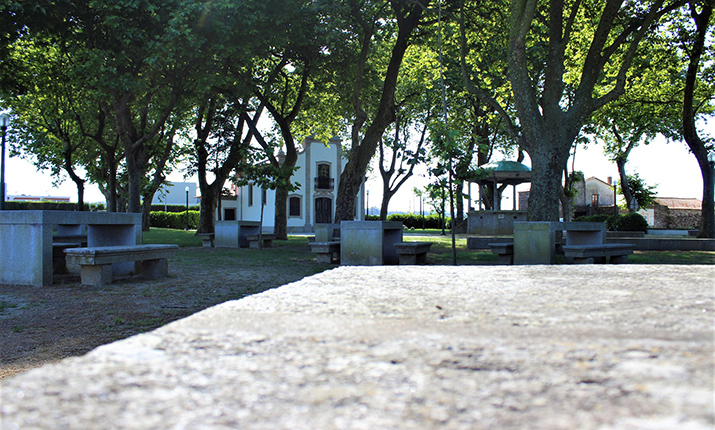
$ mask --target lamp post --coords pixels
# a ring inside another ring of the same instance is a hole
[[[10,118],[8,114],[4,113],[0,115],[0,126],[2,133],[1,143],[0,160],[2,164],[0,168],[0,210],[4,210],[5,194],[5,156],[6,134],[7,128],[9,125],[9,120]]]
[[[715,150],[710,150],[707,157],[711,171],[710,181],[711,181],[710,185],[710,189],[715,193]],[[715,239],[715,215],[711,214],[713,217],[710,224],[710,232],[709,237]]]
[[[186,226],[185,230],[189,231],[189,186],[187,186],[185,187],[186,199]]]
[[[366,190],[366,217],[369,216],[369,190]]]

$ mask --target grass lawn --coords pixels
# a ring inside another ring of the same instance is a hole
[[[629,257],[629,264],[700,264],[711,265],[715,264],[715,252],[707,251],[637,251]],[[290,266],[292,261],[299,265],[305,261],[306,256],[312,257],[308,249],[308,240],[306,236],[289,236],[288,241],[275,241],[273,248],[264,249],[259,253],[248,253],[241,257],[261,261],[281,260],[285,264]],[[451,236],[448,231],[443,236],[440,230],[406,230],[404,234],[404,241],[433,242],[429,258],[430,264],[443,265],[452,264]],[[182,247],[200,247],[203,241],[196,236],[194,230],[187,231],[158,228],[153,228],[148,232],[144,232],[144,243],[161,243],[176,244]],[[457,235],[455,240],[457,260],[458,265],[489,265],[496,264],[498,258],[489,251],[472,251],[467,248],[466,235]],[[230,249],[216,249],[212,254],[210,264],[220,267],[225,257],[231,259],[233,255]]]

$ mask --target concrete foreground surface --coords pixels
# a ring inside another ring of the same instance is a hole
[[[435,429],[713,429],[714,423],[715,268],[711,266],[577,266],[445,267],[341,267],[261,294],[219,305],[154,331],[97,348],[83,357],[72,358],[0,382],[0,429],[48,429]]]

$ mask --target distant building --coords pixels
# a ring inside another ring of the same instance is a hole
[[[6,201],[19,201],[40,202],[70,202],[70,197],[43,196],[33,196],[21,195],[19,196],[8,196]]]
[[[188,188],[189,205],[192,206],[198,204],[199,200],[197,190],[198,188],[196,183],[186,182],[172,182],[163,184],[155,194],[152,203],[154,205],[186,205],[187,201],[187,193],[186,189]]]
[[[336,197],[339,178],[347,161],[343,156],[341,141],[337,138],[333,138],[327,144],[311,138],[307,138],[298,153],[297,167],[290,181],[297,185],[297,189],[289,194],[287,205],[287,232],[312,232],[315,224],[333,222],[336,208]],[[222,196],[220,209],[221,220],[261,221],[261,203],[263,203],[263,226],[265,231],[273,231],[275,215],[275,191],[262,189],[255,184],[241,187],[232,187],[230,197]],[[363,220],[365,212],[364,184],[356,201],[356,210],[355,219]]]
[[[699,199],[689,198],[658,197],[652,206],[644,210],[638,212],[645,217],[651,227],[655,228],[670,229],[689,229],[687,230],[699,229],[702,207],[702,203]]]
[[[610,176],[606,182],[596,177],[591,177],[574,184],[574,189],[576,193],[573,199],[574,218],[578,216],[587,216],[599,214],[612,214],[614,209],[614,189]],[[519,192],[519,209],[524,211],[528,210],[528,205],[529,191]]]

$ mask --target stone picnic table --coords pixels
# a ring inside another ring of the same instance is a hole
[[[105,246],[134,245],[142,242],[141,214],[125,213],[27,210],[29,211],[0,211],[0,283],[9,284],[44,286],[51,285],[53,281],[53,230],[60,236],[72,236],[81,237],[86,233],[86,242],[88,247]],[[115,273],[131,273],[134,269],[134,263],[117,263],[113,266]]]
[[[669,429],[712,430],[714,421],[714,266],[595,265],[541,266],[492,266],[404,266],[340,267],[260,294],[221,304],[153,331],[100,347],[84,356],[72,358],[0,381],[0,426],[2,430],[20,428],[113,429],[198,428],[225,429],[449,429],[622,430]]]

